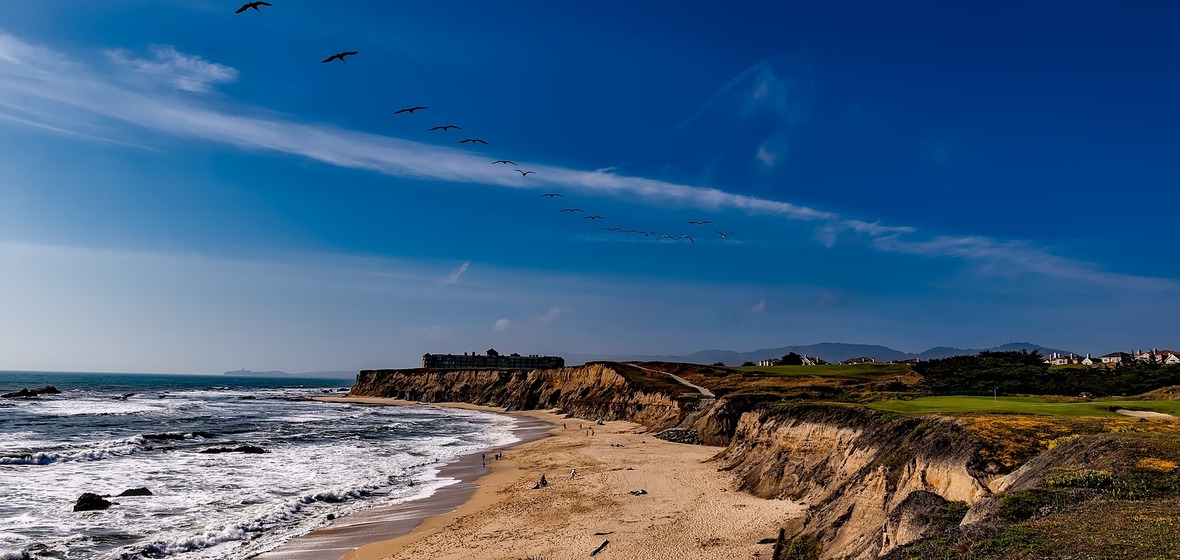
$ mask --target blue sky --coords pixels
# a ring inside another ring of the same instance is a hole
[[[1180,7],[1167,3],[974,4],[786,3],[597,2],[423,3],[275,1],[261,13],[233,14],[240,3],[208,0],[63,0],[0,7],[0,369],[214,372],[242,367],[296,371],[415,365],[422,353],[495,349],[528,353],[684,353],[711,348],[742,350],[826,341],[878,343],[913,352],[939,345],[978,347],[1025,340],[1084,353],[1176,346],[1180,285],[1174,216],[1180,207],[1180,81],[1175,71]],[[347,49],[361,51],[345,64],[318,61]],[[492,161],[503,157],[537,173],[526,177]],[[602,231],[606,227],[644,230],[657,236]],[[394,116],[392,111],[417,104],[430,109]],[[488,146],[459,145],[468,137],[487,139]],[[448,123],[462,131],[428,131]]]

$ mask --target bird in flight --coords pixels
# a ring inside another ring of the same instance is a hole
[[[594,215],[590,215],[582,218],[580,219],[587,219],[591,220],[604,219],[604,217],[602,216]]]
[[[522,174],[522,177],[526,177],[530,174],[535,174],[535,171],[526,171],[518,169],[515,170]]]
[[[439,130],[448,131],[452,129],[461,130],[461,127],[454,125],[447,125],[443,126],[436,126],[429,129],[431,131]]]
[[[561,212],[582,212],[585,210],[578,208],[566,208],[561,210]]]
[[[682,237],[681,235],[681,239],[688,239],[691,243],[695,245],[695,241],[691,236],[687,235],[683,235]]]
[[[718,233],[721,238],[726,238],[729,236],[734,234],[736,232],[729,232],[727,233],[719,231],[715,232]]]
[[[492,163],[492,164],[496,164],[517,165],[516,163],[509,160],[498,160],[493,162]]]
[[[475,138],[467,138],[459,141],[460,144],[473,143],[477,143],[481,144],[488,145],[489,143],[481,139]]]
[[[261,14],[260,6],[273,6],[270,3],[262,1],[253,1],[245,4],[234,13],[239,14],[244,12],[250,9],[253,9]]]
[[[668,239],[675,240],[676,238],[670,235],[664,234],[666,235],[660,235],[657,239],[657,240],[662,239]]]
[[[359,54],[359,51],[348,51],[344,52],[337,53],[321,61],[323,63],[328,63],[334,60],[339,59],[342,63],[346,63],[345,57]]]
[[[539,196],[542,197],[550,197],[548,198],[560,197],[564,198],[564,196],[558,193],[546,193]]]
[[[609,227],[605,228],[601,228],[605,231],[618,232],[622,231],[622,228],[616,227]]]
[[[405,108],[394,112],[395,115],[405,113],[414,114],[415,111],[428,109],[428,106],[415,106],[413,107]]]
[[[711,220],[707,221],[690,221],[688,222],[689,224],[702,225],[711,223]]]

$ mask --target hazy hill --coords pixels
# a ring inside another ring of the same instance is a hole
[[[572,364],[598,360],[623,361],[660,361],[708,364],[722,362],[728,365],[739,365],[747,361],[754,362],[782,356],[792,352],[809,356],[817,356],[829,362],[838,362],[857,357],[870,357],[883,362],[915,358],[926,360],[959,355],[969,355],[984,351],[1038,350],[1043,354],[1068,352],[1025,342],[1015,342],[982,349],[963,349],[951,347],[935,347],[920,353],[909,353],[878,345],[839,343],[825,342],[820,344],[788,346],[743,352],[724,350],[705,350],[682,356],[660,355],[627,355],[583,354],[565,355],[567,361]]]
[[[229,371],[224,372],[225,376],[248,377],[292,378],[315,379],[321,379],[325,378],[334,379],[355,379],[357,372],[353,371],[324,371],[310,372],[290,373],[276,370],[260,371],[253,371],[245,369]]]

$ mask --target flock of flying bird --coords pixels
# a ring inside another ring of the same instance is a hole
[[[654,236],[656,240],[687,240],[695,245],[695,239],[690,235],[684,235],[676,236],[643,230],[627,229],[619,227],[604,227],[602,231],[630,234],[640,234],[647,238]],[[272,7],[271,3],[263,1],[251,1],[242,5],[235,13],[239,14],[252,10],[262,14],[260,7]],[[343,51],[331,55],[320,62],[327,64],[339,60],[342,64],[347,64],[346,57],[358,55],[360,51]],[[521,169],[515,162],[505,159],[492,161],[492,165],[501,165],[510,166],[524,178],[537,173],[535,171]],[[393,111],[394,115],[413,115],[417,112],[427,110],[429,106],[413,106]],[[469,137],[459,140],[458,144],[483,145],[491,145],[485,139]],[[428,128],[432,132],[448,132],[452,130],[463,130],[458,125],[449,124]],[[588,214],[579,219],[593,221],[605,219],[604,215]],[[585,212],[582,208],[568,207],[559,212],[573,214]],[[539,196],[548,199],[564,198],[563,194],[550,192]],[[687,223],[699,226],[711,224],[712,220],[694,220]],[[715,233],[725,240],[735,232],[725,232],[715,229]]]

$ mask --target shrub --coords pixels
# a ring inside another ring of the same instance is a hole
[[[1074,488],[1107,489],[1113,485],[1113,478],[1111,472],[1088,469],[1059,469],[1049,475],[1045,480],[1051,488]]]

